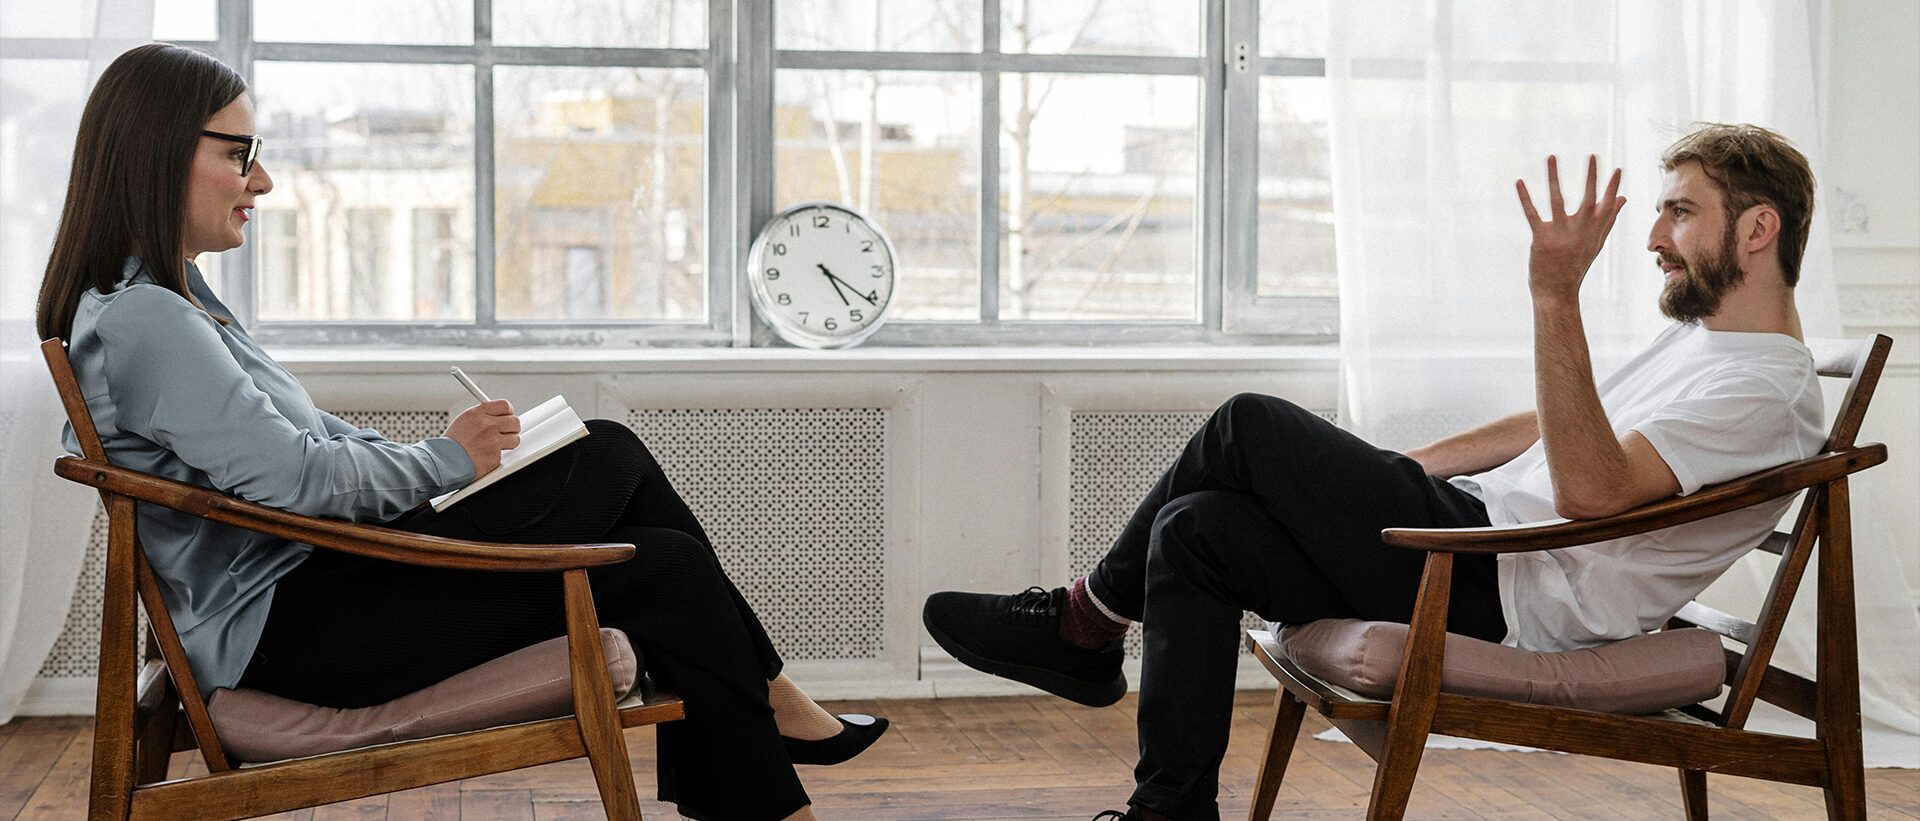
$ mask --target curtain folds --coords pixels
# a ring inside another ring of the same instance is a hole
[[[34,304],[63,201],[77,124],[94,79],[120,52],[149,41],[153,26],[153,0],[108,0],[55,4],[0,0],[0,34],[41,40],[31,55],[0,46],[0,490],[0,630],[0,724],[11,720],[65,624],[98,502],[91,491],[53,476],[50,463],[60,454],[59,434],[65,418],[39,352],[33,325]]]
[[[1557,153],[1564,168],[1584,170],[1585,155],[1597,153],[1603,170],[1621,166],[1627,206],[1583,289],[1583,309],[1597,373],[1603,376],[1650,341],[1666,323],[1656,308],[1661,276],[1645,246],[1661,184],[1659,152],[1698,121],[1753,122],[1792,138],[1822,175],[1827,13],[1821,0],[1598,0],[1576,3],[1426,1],[1397,3],[1331,3],[1328,63],[1342,325],[1343,415],[1358,432],[1384,447],[1405,449],[1533,405],[1531,318],[1526,284],[1529,235],[1512,184],[1523,177],[1544,202],[1544,158]],[[1864,709],[1869,722],[1893,733],[1880,765],[1920,766],[1920,668],[1910,662],[1910,648],[1920,645],[1920,620],[1886,531],[1860,526],[1856,539]],[[1824,210],[1816,212],[1797,297],[1810,336],[1839,335],[1836,289]],[[1704,596],[1733,613],[1754,614],[1768,582],[1760,562],[1742,562]],[[1776,660],[1783,666],[1812,672],[1811,593],[1805,593]],[[1855,522],[1872,523],[1872,494],[1856,494]],[[1568,174],[1569,190],[1577,192],[1578,173]]]

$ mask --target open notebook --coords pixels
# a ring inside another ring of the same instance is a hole
[[[442,511],[561,448],[588,435],[588,429],[562,396],[556,396],[520,416],[522,425],[521,442],[518,447],[501,452],[501,465],[464,488],[432,499],[431,504],[436,512]]]

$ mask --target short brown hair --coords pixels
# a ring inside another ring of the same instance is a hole
[[[1777,246],[1777,255],[1785,282],[1790,287],[1797,285],[1802,259],[1808,238],[1816,193],[1815,179],[1806,158],[1786,138],[1768,129],[1754,125],[1707,123],[1672,144],[1662,156],[1663,168],[1669,172],[1685,162],[1697,162],[1721,192],[1730,228],[1739,215],[1755,205],[1769,205],[1781,215],[1781,226]]]

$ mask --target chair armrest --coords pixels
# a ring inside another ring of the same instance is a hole
[[[624,562],[635,553],[632,544],[529,545],[476,542],[416,534],[379,526],[305,516],[261,505],[201,487],[115,466],[69,456],[55,459],[55,472],[61,477],[110,493],[161,506],[209,520],[328,549],[410,564],[461,569],[527,572],[598,567]]]
[[[1382,531],[1382,541],[1395,547],[1458,553],[1505,553],[1534,551],[1594,543],[1659,530],[1744,508],[1822,484],[1883,463],[1886,459],[1886,446],[1876,443],[1821,454],[1706,488],[1688,496],[1669,498],[1603,518],[1579,520],[1556,520],[1505,527],[1437,529],[1389,528]]]

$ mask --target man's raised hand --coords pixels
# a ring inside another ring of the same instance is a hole
[[[1534,206],[1524,180],[1516,180],[1517,192],[1532,232],[1529,265],[1529,287],[1535,299],[1550,298],[1577,301],[1579,288],[1586,272],[1604,244],[1626,199],[1617,195],[1621,176],[1619,168],[1613,171],[1603,198],[1596,198],[1598,166],[1596,157],[1590,155],[1584,195],[1575,210],[1567,214],[1561,190],[1556,157],[1549,156],[1547,163],[1550,213],[1544,221]]]

